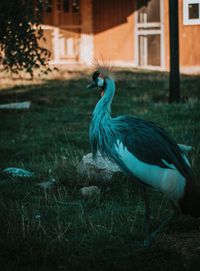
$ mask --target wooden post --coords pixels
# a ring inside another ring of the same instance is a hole
[[[175,102],[180,102],[180,82],[179,61],[179,34],[178,13],[178,0],[169,0],[169,14],[170,34],[170,84],[169,97],[169,101],[170,103]]]
[[[59,29],[58,27],[54,27],[53,36],[53,42],[54,48],[53,46],[54,54],[54,60],[55,64],[58,64],[60,59],[59,48]]]

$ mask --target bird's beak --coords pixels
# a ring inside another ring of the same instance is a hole
[[[87,89],[90,89],[98,86],[96,84],[95,82],[91,82],[87,87]]]

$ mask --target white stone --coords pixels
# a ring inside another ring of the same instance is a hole
[[[19,168],[11,167],[9,168],[7,168],[3,170],[3,172],[12,176],[13,177],[32,177],[34,174],[31,172],[27,170]]]
[[[89,154],[84,155],[82,159],[77,168],[77,171],[79,175],[87,177],[89,179],[94,179],[106,181],[111,179],[114,174],[118,172],[121,172],[120,168],[114,163],[107,159],[102,157],[100,153],[97,154],[97,156],[96,160],[93,160],[93,158],[92,153],[87,153]]]
[[[86,197],[84,198],[88,198],[98,196],[100,195],[100,188],[99,188],[96,186],[91,186],[87,187],[84,187],[79,190],[81,196]]]
[[[4,104],[0,105],[0,109],[9,109],[22,110],[26,110],[30,108],[31,102],[29,101],[23,101],[25,102],[20,102],[14,103]]]

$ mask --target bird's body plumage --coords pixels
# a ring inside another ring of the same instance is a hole
[[[112,160],[130,177],[136,178],[140,182],[168,195],[173,200],[176,202],[180,202],[185,195],[188,180],[193,184],[193,176],[191,168],[185,154],[172,138],[161,128],[155,124],[135,117],[127,116],[121,116],[113,118],[111,115],[111,105],[113,97],[115,93],[115,83],[111,78],[106,77],[103,89],[104,94],[97,104],[94,110],[90,127],[90,140],[94,157],[98,150],[104,156],[105,156]]]

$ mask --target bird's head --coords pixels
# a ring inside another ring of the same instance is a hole
[[[101,89],[101,97],[102,95],[103,97],[106,86],[107,79],[113,80],[114,82],[114,75],[111,67],[108,65],[103,64],[103,65],[100,64],[95,60],[93,64],[95,66],[96,70],[93,74],[92,77],[92,81],[87,87],[88,89],[96,87]]]
[[[103,96],[104,91],[103,91],[105,83],[105,79],[103,75],[99,72],[101,71],[99,71],[98,70],[94,72],[92,76],[92,80],[93,80],[87,87],[88,89],[96,87],[100,88],[102,91],[101,96]]]

